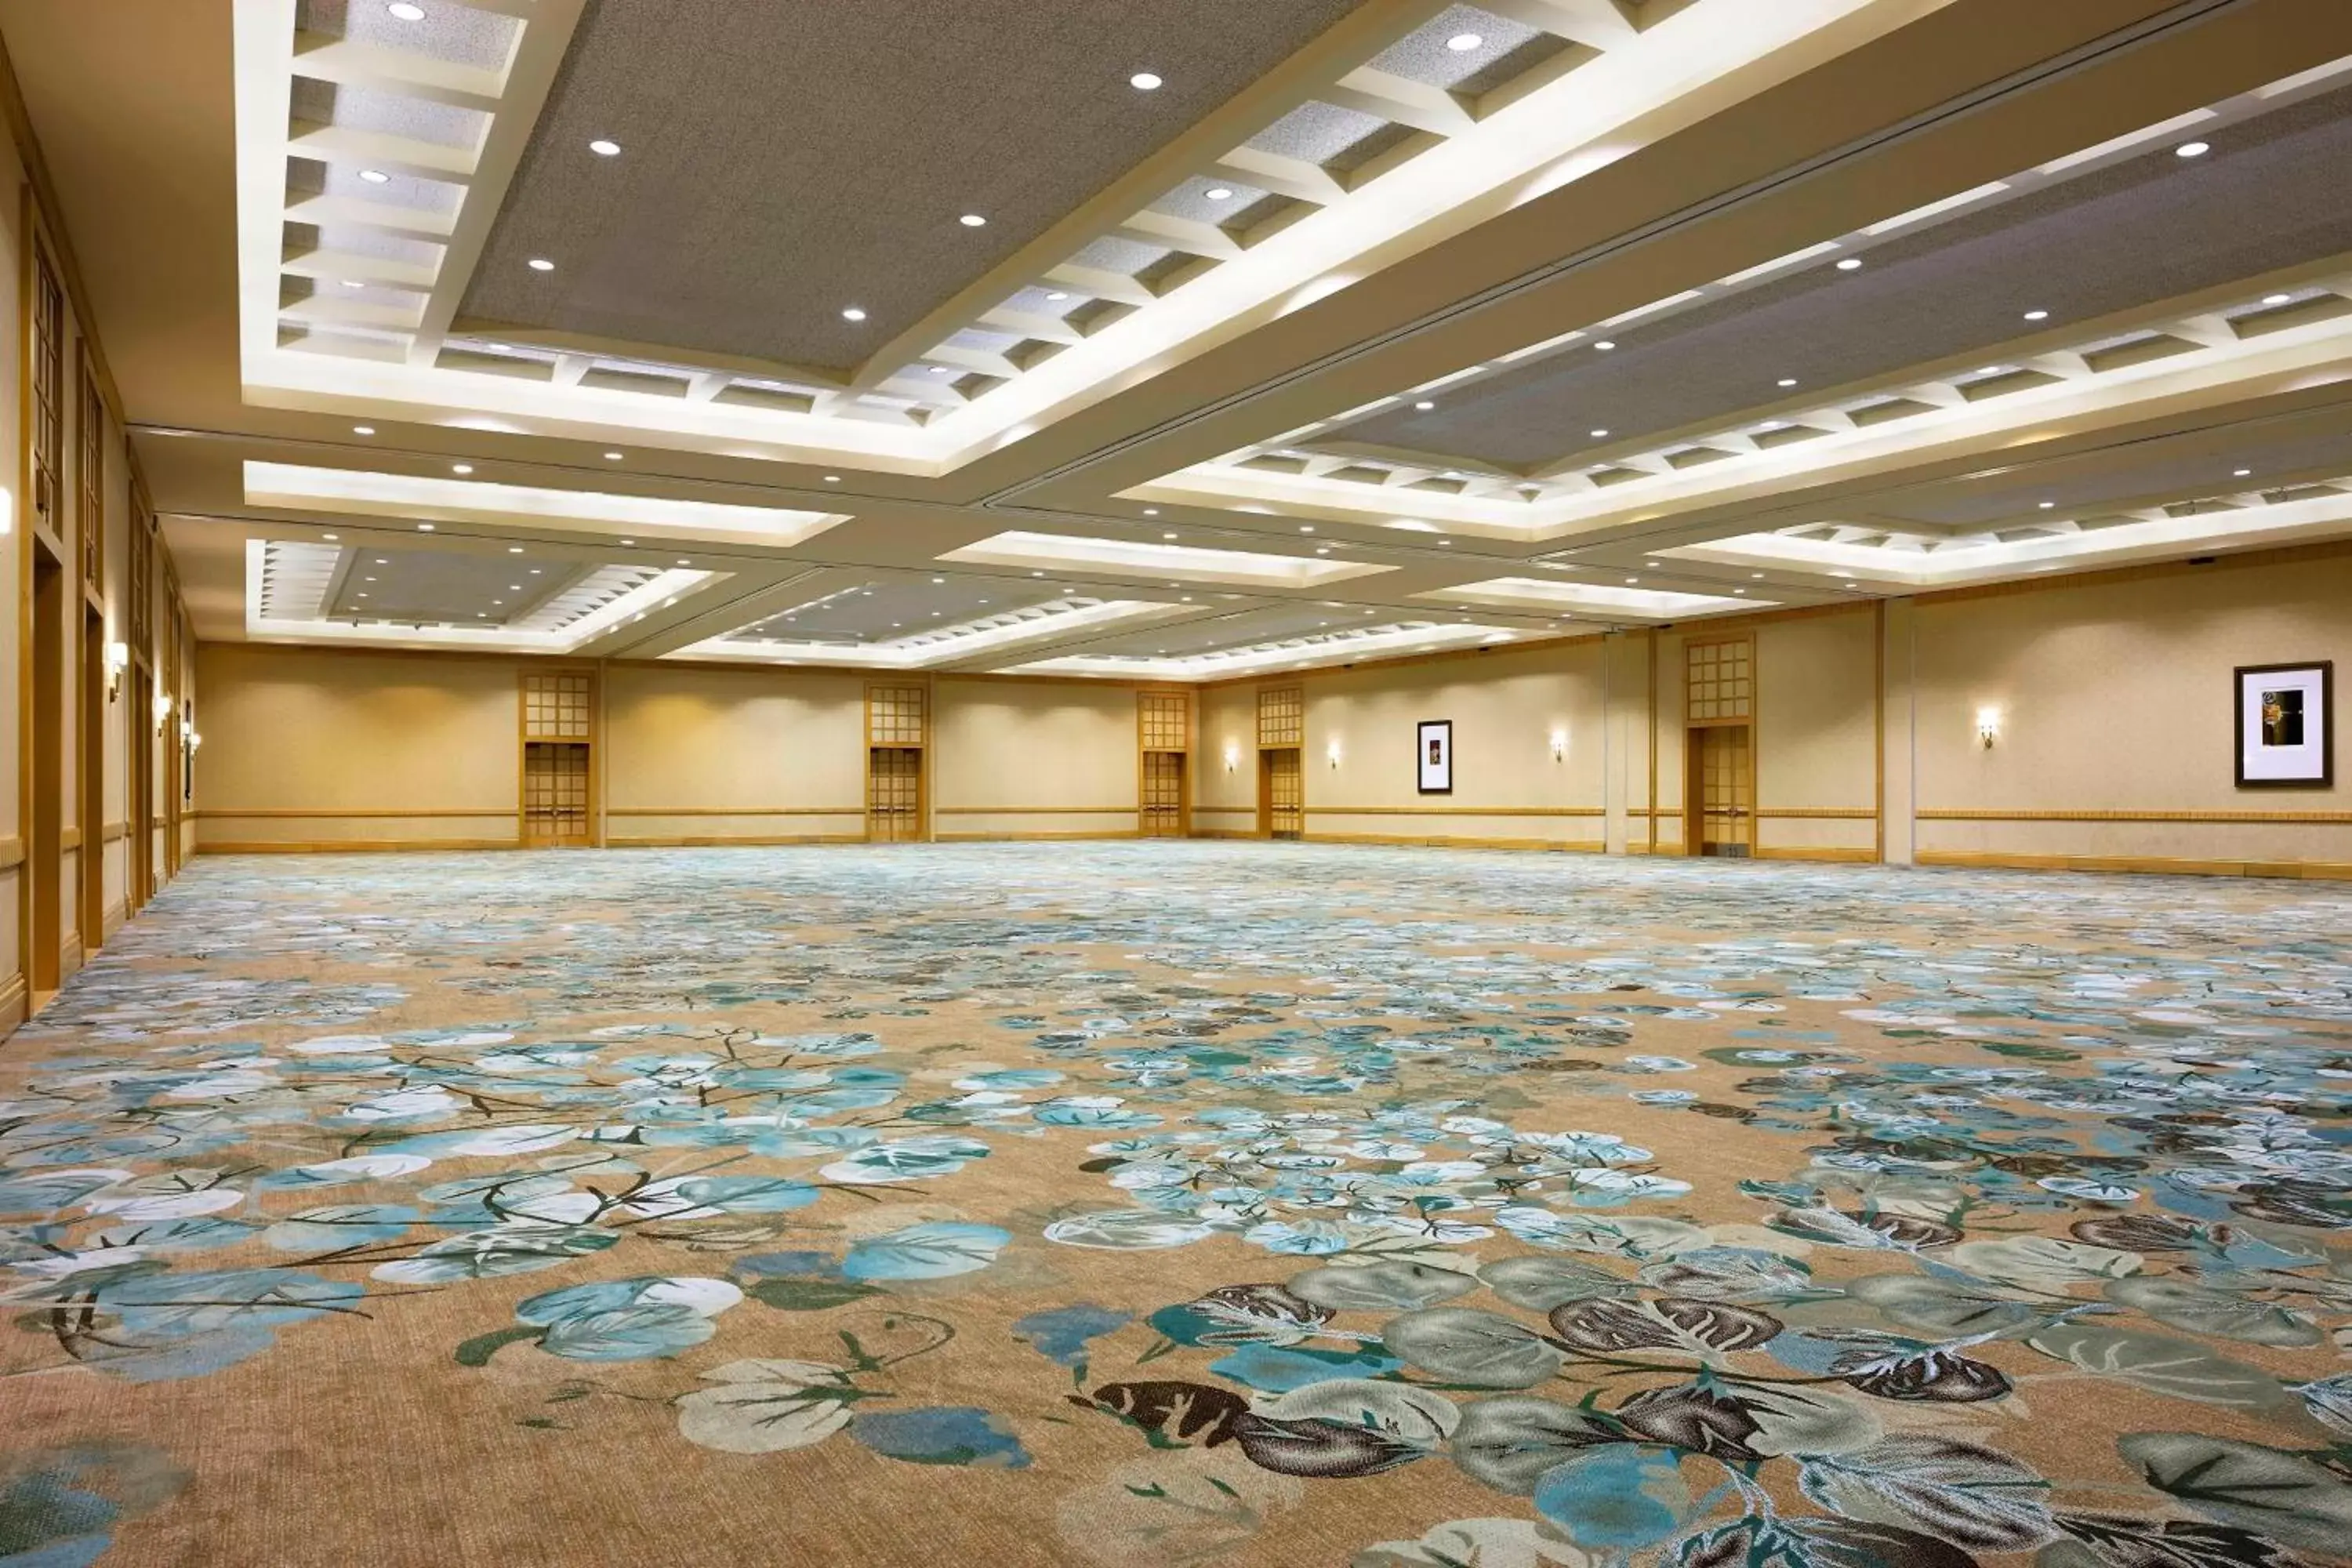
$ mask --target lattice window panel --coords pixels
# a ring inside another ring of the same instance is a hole
[[[1303,744],[1304,707],[1303,688],[1292,686],[1261,689],[1257,694],[1257,721],[1258,743],[1262,746],[1297,746]]]
[[[94,588],[102,584],[103,512],[106,407],[91,363],[86,353],[79,363],[79,400],[77,527],[83,581]]]
[[[921,752],[910,748],[877,746],[868,751],[867,812],[868,837],[877,842],[913,841],[921,836]]]
[[[63,293],[45,247],[37,243],[33,247],[35,268],[32,306],[33,481],[35,512],[53,530],[60,529],[61,472],[63,465],[63,342],[65,327]]]
[[[1692,723],[1747,720],[1752,716],[1753,690],[1753,642],[1745,637],[1734,640],[1689,644],[1685,650],[1685,717]]]
[[[1141,750],[1148,752],[1180,752],[1191,750],[1191,703],[1187,693],[1144,691],[1137,692]]]
[[[1141,828],[1146,837],[1176,837],[1183,834],[1185,755],[1176,751],[1151,751],[1144,753],[1141,784]]]
[[[527,673],[524,683],[524,734],[526,739],[587,738],[593,733],[593,678],[589,672]]]
[[[901,686],[872,686],[867,689],[868,744],[878,746],[920,746],[926,742],[927,690],[919,685]]]
[[[590,748],[583,743],[537,742],[526,744],[523,801],[526,837],[532,842],[586,845],[590,838]]]

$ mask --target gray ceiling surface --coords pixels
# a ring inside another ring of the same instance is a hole
[[[1617,334],[1614,353],[1576,348],[1438,397],[1435,410],[1389,412],[1339,430],[1330,439],[1434,453],[1529,470],[1597,448],[1719,419],[1796,394],[1778,387],[1780,377],[1822,389],[1900,372],[1905,366],[1990,348],[2032,333],[2352,249],[2352,90],[2333,92],[2211,133],[2212,152],[2193,161],[2176,157],[2168,140],[2142,155],[1869,248],[1864,269],[1842,273],[1822,261],[1781,279]],[[2029,309],[2052,313],[2040,327],[2021,319]]]
[[[484,555],[447,551],[362,547],[352,552],[350,568],[328,613],[331,619],[503,625],[520,617],[593,568],[574,562]]]
[[[1355,8],[1353,0],[590,0],[461,307],[465,318],[846,370]],[[621,144],[619,156],[596,156],[587,143],[601,137]],[[1164,79],[1155,92],[1129,85],[1140,70]],[[550,273],[528,268],[534,256],[557,263]]]

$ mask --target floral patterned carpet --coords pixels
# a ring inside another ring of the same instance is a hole
[[[2293,882],[2109,879],[1248,844],[1142,843],[202,860],[0,1053],[0,1565],[991,1564],[1789,1568],[2209,1568],[2352,1559],[2352,892]]]

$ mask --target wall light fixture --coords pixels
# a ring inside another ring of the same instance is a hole
[[[105,667],[107,674],[107,698],[110,701],[119,699],[121,680],[131,663],[131,651],[127,643],[120,641],[109,641],[105,647]]]
[[[1562,728],[1552,731],[1549,740],[1551,753],[1555,763],[1563,762],[1568,744],[1568,734],[1566,729]]]
[[[1990,749],[1994,745],[2000,730],[2000,713],[1997,708],[1986,707],[1978,710],[1976,723],[1978,740],[1983,748]]]

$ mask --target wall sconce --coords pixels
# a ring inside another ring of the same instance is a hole
[[[1225,770],[1229,773],[1235,772],[1239,759],[1239,749],[1236,743],[1228,741],[1224,748],[1223,758]]]
[[[1982,748],[1990,749],[1994,744],[2000,730],[2000,713],[1997,708],[1988,707],[1979,709],[1976,718],[1976,731],[1978,739]]]
[[[1339,766],[1342,753],[1340,742],[1336,738],[1328,744],[1327,754],[1328,764],[1333,770]]]
[[[1568,744],[1568,734],[1565,729],[1555,729],[1550,734],[1549,742],[1552,758],[1557,763],[1563,762]]]
[[[131,663],[131,651],[126,642],[110,641],[105,646],[104,656],[107,681],[106,690],[108,700],[112,701],[119,698],[121,680]]]
[[[153,716],[157,733],[162,733],[171,716],[174,701],[168,694],[157,693],[153,700]]]

